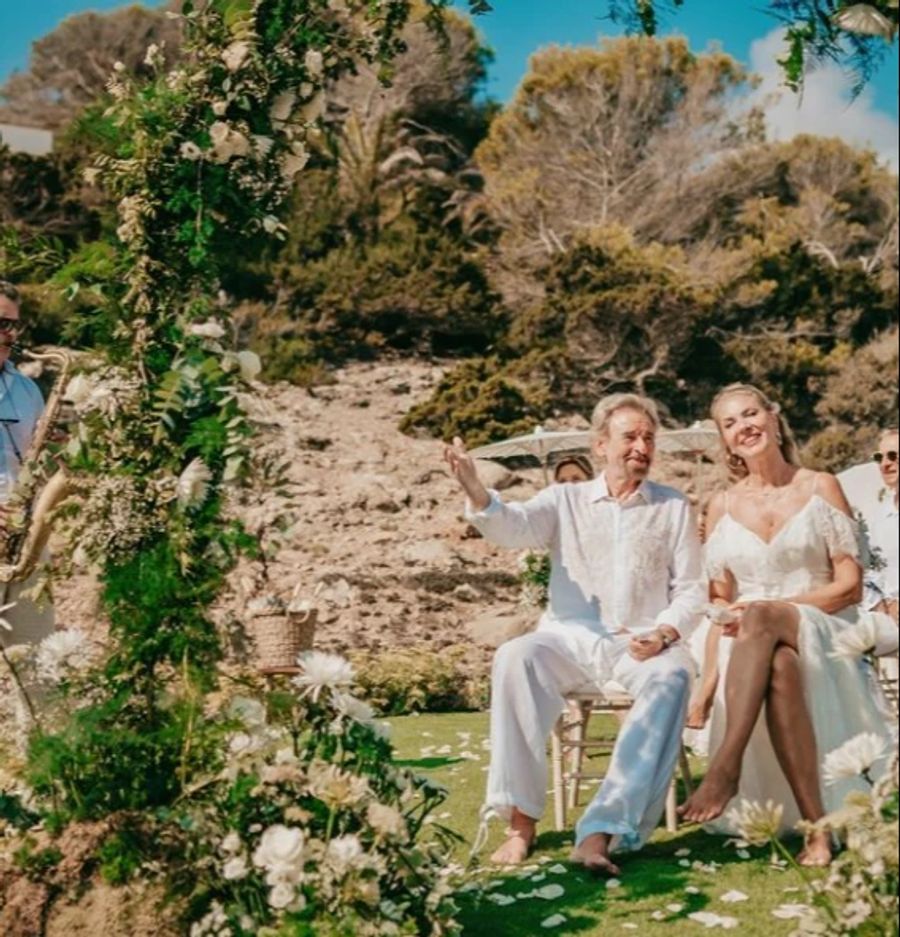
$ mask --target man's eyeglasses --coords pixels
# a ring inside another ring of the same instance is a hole
[[[873,454],[873,460],[879,464],[886,460],[889,463],[896,463],[898,460],[898,451],[889,451],[885,453],[880,451]]]
[[[19,319],[13,319],[5,317],[0,317],[0,331],[10,332],[11,331],[18,331],[21,327],[21,323]]]

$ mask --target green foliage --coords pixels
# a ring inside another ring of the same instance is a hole
[[[438,712],[463,711],[484,708],[487,702],[488,674],[467,660],[468,648],[458,646],[443,649],[439,655],[424,649],[411,648],[393,651],[353,653],[350,658],[357,670],[356,683],[365,697],[381,715],[404,715],[414,712]]]
[[[113,833],[102,843],[97,852],[100,874],[103,880],[113,885],[122,885],[131,880],[139,870],[148,850],[144,837],[140,832],[134,829],[124,828]]]
[[[476,446],[501,436],[528,432],[545,417],[549,409],[546,389],[538,383],[518,376],[519,371],[528,371],[531,361],[528,357],[505,368],[499,357],[470,359],[450,371],[439,383],[430,399],[412,408],[402,420],[399,428],[408,434],[423,429],[436,438],[447,440],[460,435],[469,446]]]
[[[41,881],[45,877],[47,872],[57,865],[62,860],[62,855],[59,849],[55,847],[36,848],[30,839],[26,838],[22,844],[13,852],[13,861],[16,867],[24,871],[29,878],[36,881]]]

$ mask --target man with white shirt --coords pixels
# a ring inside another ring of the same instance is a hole
[[[23,461],[26,457],[34,431],[44,407],[43,397],[36,383],[18,371],[10,359],[13,346],[21,330],[21,299],[18,289],[8,281],[0,280],[0,537],[4,537],[6,528],[6,506],[14,490]],[[12,584],[3,588],[2,604],[15,603],[3,615],[12,632],[5,632],[3,638],[7,644],[12,644],[38,641],[53,630],[53,610],[49,603],[40,608],[20,593],[27,592],[30,582]]]
[[[614,838],[623,848],[639,849],[660,818],[678,754],[693,666],[685,640],[697,623],[706,596],[696,526],[687,500],[675,490],[648,481],[659,420],[654,402],[633,394],[617,394],[599,401],[592,417],[593,453],[606,467],[597,479],[577,485],[552,485],[525,503],[506,504],[480,483],[473,461],[458,438],[444,450],[446,459],[467,496],[467,518],[488,540],[507,547],[551,550],[551,575],[548,608],[535,632],[514,639],[498,648],[492,674],[491,759],[485,808],[509,821],[508,838],[491,859],[502,864],[522,863],[531,849],[545,804],[547,780],[546,740],[563,708],[566,692],[615,680],[636,700],[620,730],[605,779],[577,826],[574,859],[595,872],[619,874],[609,857]]]
[[[867,520],[870,545],[880,562],[874,581],[879,594],[878,610],[888,612],[896,623],[898,616],[898,604],[900,569],[900,529],[898,523],[898,447],[900,436],[895,428],[882,433],[874,459],[878,465],[884,485],[878,506]]]

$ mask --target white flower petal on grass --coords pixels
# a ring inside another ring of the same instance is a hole
[[[556,883],[552,883],[535,890],[534,896],[546,900],[554,900],[561,897],[565,894],[565,890],[563,886]]]
[[[665,906],[666,910],[672,914],[678,914],[684,909],[684,905],[680,903],[670,903]]]
[[[746,849],[737,849],[736,854],[739,858],[747,860],[751,858],[751,853]]]
[[[678,865],[685,868],[691,868],[692,864],[690,860],[685,858],[679,860]]]
[[[558,927],[565,923],[567,919],[564,915],[558,913],[548,917],[541,922],[541,927],[548,929]]]
[[[666,911],[660,910],[655,910],[650,915],[652,920],[658,921],[662,921],[666,919],[667,915]]]
[[[177,480],[176,489],[178,503],[183,509],[200,505],[206,500],[210,481],[212,477],[211,472],[201,458],[194,458],[185,468]]]
[[[833,643],[834,649],[829,654],[830,658],[855,660],[873,651],[877,645],[878,635],[874,615],[863,615],[856,625],[841,630],[835,637]]]
[[[569,872],[569,869],[565,866],[559,863],[557,863],[549,867],[547,871],[553,874],[565,874]]]
[[[806,915],[811,910],[809,906],[804,904],[790,903],[786,903],[778,906],[771,911],[772,916],[782,920],[799,919]]]
[[[304,695],[311,694],[314,700],[317,700],[323,689],[340,690],[350,687],[355,677],[355,672],[349,661],[339,655],[316,651],[310,651],[300,655],[297,660],[298,665],[303,669],[303,673],[293,678],[293,683],[304,690]]]
[[[612,890],[617,889],[621,887],[621,881],[618,879],[613,877],[606,880],[605,886],[607,890]]]
[[[722,927],[724,929],[734,929],[739,925],[739,921],[735,918],[716,914],[712,912],[702,911],[690,913],[687,917],[691,920],[708,928]]]
[[[823,777],[826,783],[832,784],[840,780],[866,776],[877,761],[884,755],[886,747],[885,739],[873,733],[860,733],[826,755],[823,764]]]
[[[720,900],[726,903],[737,903],[749,900],[749,896],[746,894],[738,890],[731,890],[720,896]]]
[[[696,886],[689,885],[684,888],[685,893],[693,895],[697,895],[701,894],[701,889]]]
[[[691,854],[691,850],[688,848],[680,848],[673,854],[679,858],[688,856]]]
[[[510,895],[501,893],[494,893],[487,896],[487,900],[499,906],[505,906],[516,902],[516,898]]]
[[[637,930],[640,928],[637,924],[630,922],[625,922],[621,925],[623,929],[633,930]]]

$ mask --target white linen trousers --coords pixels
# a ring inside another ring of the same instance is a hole
[[[638,850],[659,822],[678,756],[694,667],[688,648],[679,642],[647,661],[639,662],[627,653],[631,634],[604,636],[583,625],[544,620],[538,630],[504,643],[495,654],[492,676],[491,731],[492,748],[485,808],[508,821],[513,807],[536,820],[544,814],[547,790],[547,741],[554,724],[565,708],[564,693],[616,683],[636,699],[619,731],[606,776],[576,827],[576,845],[593,833],[604,832],[614,835],[614,848]]]

